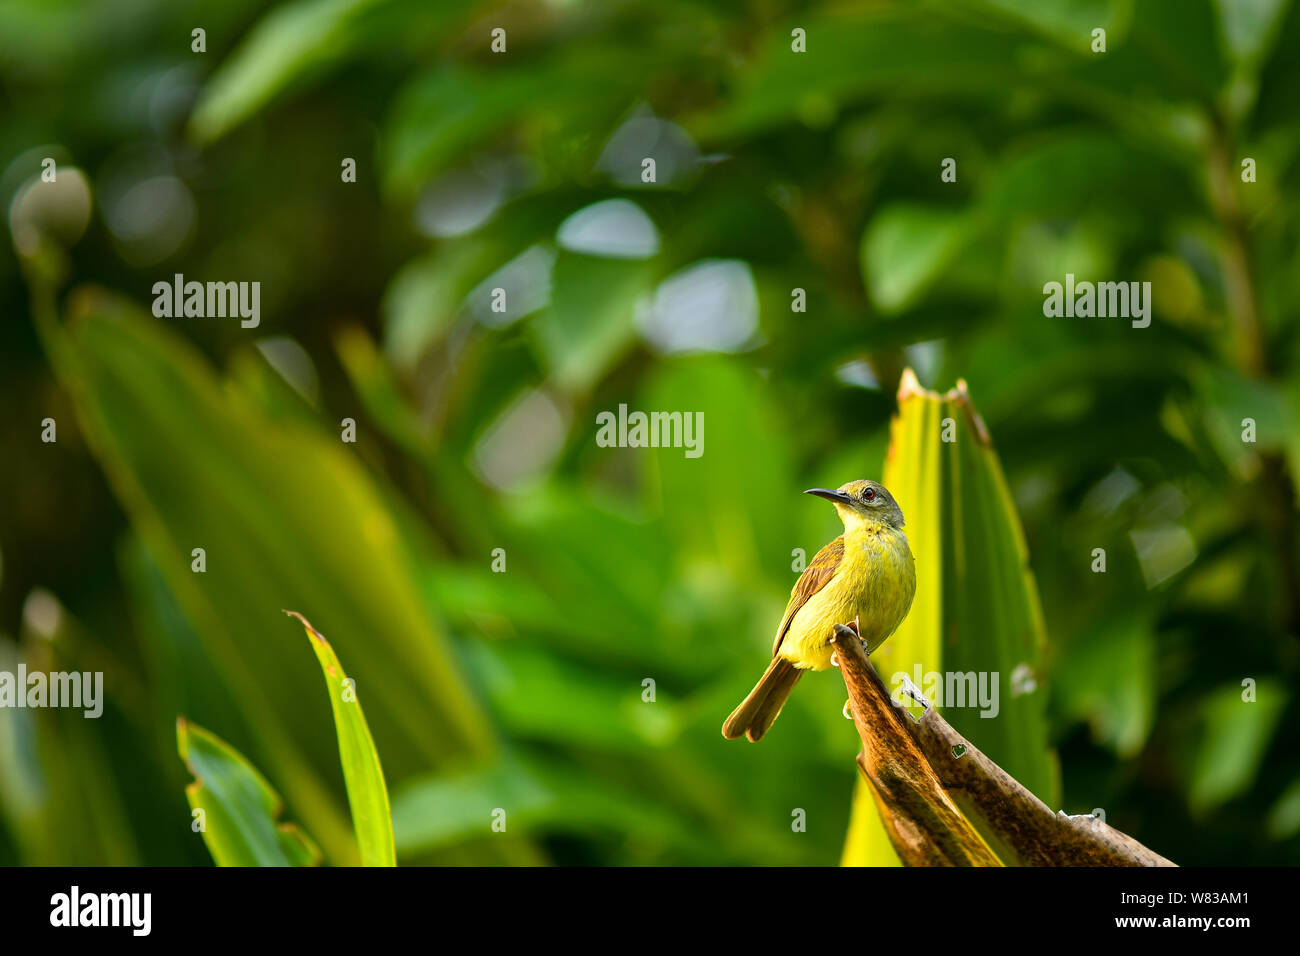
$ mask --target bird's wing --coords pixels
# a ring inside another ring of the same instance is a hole
[[[844,540],[842,535],[837,537],[821,549],[803,572],[792,589],[791,597],[777,633],[773,649],[773,657],[777,656],[782,642],[796,613],[807,601],[830,581],[844,554]]]

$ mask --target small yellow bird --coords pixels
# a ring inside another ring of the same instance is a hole
[[[752,743],[761,739],[774,722],[804,670],[824,670],[831,666],[833,625],[854,622],[869,654],[883,643],[906,617],[914,597],[916,585],[915,565],[903,527],[905,518],[890,492],[876,481],[858,479],[835,490],[816,488],[805,492],[833,501],[846,531],[820,550],[798,579],[776,635],[772,662],[754,689],[724,723],[721,734],[730,740],[745,734]]]

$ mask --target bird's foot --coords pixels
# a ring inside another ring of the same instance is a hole
[[[862,638],[860,628],[860,618],[856,616],[851,626],[855,633],[858,635],[861,646],[865,655],[869,656],[870,652],[870,647],[867,640]]]

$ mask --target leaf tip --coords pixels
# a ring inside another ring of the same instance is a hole
[[[913,369],[909,366],[905,368],[900,378],[897,399],[900,404],[904,399],[913,395],[923,395],[925,391],[921,386]]]
[[[297,618],[303,625],[309,635],[310,636],[324,643],[328,644],[323,635],[318,632],[302,614],[298,612],[282,608],[282,612],[289,616]]]
[[[907,398],[920,397],[940,402],[952,402],[962,407],[966,413],[981,445],[992,447],[991,436],[982,418],[976,409],[970,396],[968,384],[965,379],[958,379],[955,387],[944,393],[926,389],[921,385],[913,370],[909,366],[902,373],[897,394],[897,401],[900,406]],[[893,453],[892,443],[889,453]]]
[[[992,443],[991,436],[981,416],[976,409],[970,396],[967,384],[964,379],[959,379],[955,388],[951,394],[955,394],[956,399],[965,409],[970,419],[978,440],[984,446],[991,447]]]

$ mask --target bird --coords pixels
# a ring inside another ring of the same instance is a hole
[[[755,688],[724,722],[721,732],[727,740],[745,736],[753,743],[761,739],[772,726],[798,680],[806,670],[824,670],[832,666],[833,645],[829,644],[836,624],[853,624],[869,655],[895,631],[909,612],[916,590],[915,562],[904,529],[904,515],[891,493],[879,482],[864,479],[848,482],[837,489],[815,488],[803,492],[831,501],[843,523],[845,531],[820,550],[796,582],[776,634],[772,661]]]

